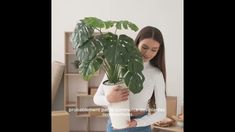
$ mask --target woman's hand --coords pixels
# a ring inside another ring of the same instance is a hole
[[[130,128],[131,127],[136,127],[137,126],[137,122],[135,120],[131,120],[128,122]]]
[[[111,92],[107,95],[107,100],[111,103],[113,103],[127,100],[129,95],[129,92],[127,88],[123,88],[120,86],[115,86]]]

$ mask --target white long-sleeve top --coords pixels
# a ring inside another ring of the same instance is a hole
[[[165,118],[166,118],[166,103],[165,88],[165,84],[162,72],[157,68],[151,65],[150,62],[144,62],[144,70],[141,72],[145,75],[145,80],[143,84],[143,89],[140,93],[134,94],[131,92],[129,92],[130,110],[148,110],[148,102],[151,97],[153,92],[154,92],[155,96],[155,100],[157,108],[155,113],[150,115],[146,115],[141,118],[135,119],[137,123],[137,127],[147,126],[152,124]],[[103,81],[107,80],[107,76],[104,76],[104,77],[93,99],[95,104],[100,105],[107,106],[111,103],[108,102],[106,97],[104,93],[103,85]]]

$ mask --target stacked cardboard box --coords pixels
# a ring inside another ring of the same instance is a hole
[[[170,117],[177,114],[177,96],[167,96],[167,117]]]
[[[69,132],[69,116],[68,112],[64,111],[52,111],[52,132]]]

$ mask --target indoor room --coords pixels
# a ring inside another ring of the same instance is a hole
[[[145,131],[160,132],[183,132],[184,93],[183,60],[184,55],[183,50],[184,43],[183,40],[183,0],[147,0],[143,1],[133,0],[52,0],[51,29],[52,82],[51,108],[52,122],[52,132],[110,132],[114,131],[137,132]],[[114,79],[113,83],[110,79]]]

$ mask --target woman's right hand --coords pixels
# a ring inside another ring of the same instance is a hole
[[[120,86],[115,86],[107,96],[107,98],[108,102],[113,103],[123,101],[128,100],[129,92],[127,88],[123,88]]]

